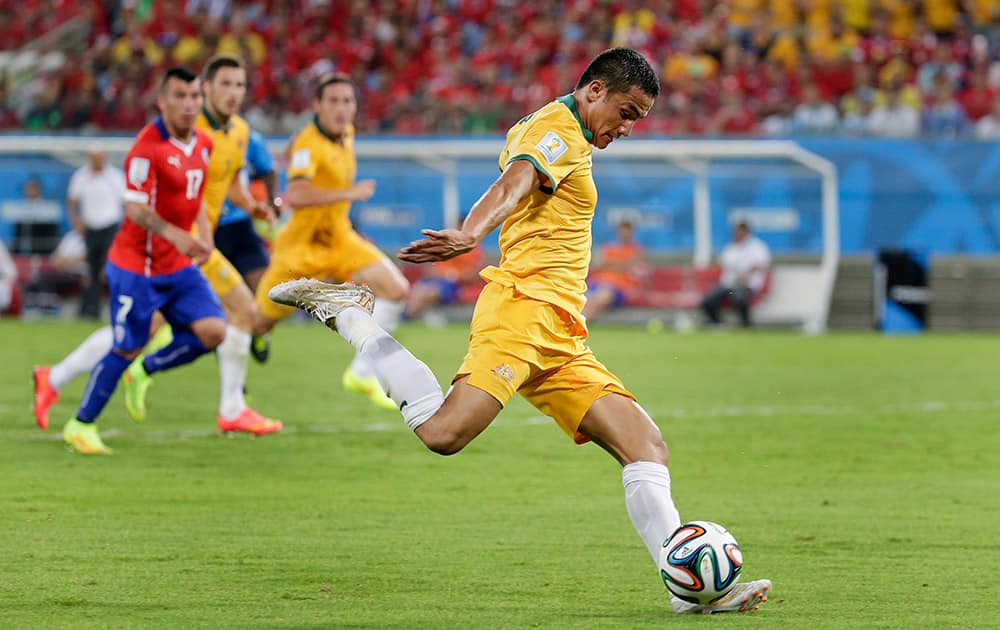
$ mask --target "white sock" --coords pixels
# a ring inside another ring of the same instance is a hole
[[[219,412],[220,416],[227,420],[235,419],[246,407],[244,396],[244,389],[248,368],[251,340],[251,334],[240,330],[228,324],[224,341],[216,348],[220,375],[220,403]]]
[[[75,349],[60,362],[52,366],[49,377],[51,386],[58,391],[80,374],[90,373],[97,364],[111,349],[113,345],[113,335],[111,326],[105,326],[93,332]]]
[[[376,323],[387,333],[392,334],[397,328],[403,312],[406,306],[405,301],[393,301],[381,299],[376,299],[372,317]]]
[[[350,369],[358,378],[367,378],[374,374],[374,369],[359,351],[356,351],[350,365]]]
[[[390,335],[394,332],[398,325],[405,307],[405,302],[376,299],[372,318],[377,325]],[[362,378],[366,378],[374,374],[374,368],[359,351],[352,360],[350,368],[356,375]]]
[[[338,333],[350,343],[373,369],[375,374],[386,393],[399,407],[405,422],[410,429],[414,430],[426,421],[441,407],[444,399],[440,385],[429,368],[414,356],[378,325],[366,311],[358,307],[350,307],[337,314],[335,322]]]
[[[624,466],[622,476],[627,510],[633,524],[653,558],[654,563],[658,563],[660,551],[665,539],[681,525],[679,514],[673,502],[670,489],[670,476],[667,467],[661,464],[645,461],[639,461]]]

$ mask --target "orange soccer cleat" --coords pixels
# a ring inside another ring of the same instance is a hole
[[[221,431],[225,433],[236,431],[240,431],[250,433],[254,435],[262,435],[272,433],[279,431],[283,428],[283,422],[264,417],[250,407],[245,407],[241,413],[235,419],[227,420],[220,416],[218,418],[218,425]]]
[[[49,379],[50,367],[46,366],[38,366],[33,369],[34,392],[33,405],[33,410],[36,421],[40,429],[46,430],[48,426],[48,416],[51,406],[57,402],[59,398],[59,392],[52,387]]]

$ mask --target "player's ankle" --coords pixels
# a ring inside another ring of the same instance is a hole
[[[339,312],[336,317],[327,320],[326,325],[338,333],[354,347],[358,349],[369,339],[383,332],[368,312],[359,306],[350,306]]]

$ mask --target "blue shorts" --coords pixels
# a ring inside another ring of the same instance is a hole
[[[154,312],[159,310],[170,325],[178,330],[188,328],[193,322],[210,317],[225,318],[220,302],[200,270],[193,265],[170,274],[149,277],[127,271],[109,262],[104,266],[110,292],[111,319],[114,333],[114,349],[125,352],[141,349],[148,340],[151,320]]]
[[[418,283],[427,286],[433,286],[438,290],[439,296],[439,304],[444,305],[450,304],[455,300],[460,287],[460,283],[456,281],[443,278],[421,278]]]
[[[613,284],[605,283],[594,283],[588,282],[588,293],[596,291],[600,289],[606,289],[612,291],[614,298],[612,304],[612,308],[619,308],[625,305],[626,301],[626,297],[625,292]]]
[[[218,225],[214,234],[215,246],[233,265],[243,276],[252,271],[267,268],[269,263],[269,257],[263,241],[257,232],[251,219],[248,218]]]

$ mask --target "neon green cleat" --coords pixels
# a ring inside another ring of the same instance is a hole
[[[153,383],[153,379],[146,371],[143,365],[143,355],[139,355],[127,368],[121,379],[124,391],[124,397],[127,410],[133,421],[142,422],[146,415],[146,395],[149,388]]]
[[[75,418],[71,418],[66,424],[63,430],[64,441],[78,453],[92,455],[112,455],[112,450],[105,445],[98,434],[96,425],[92,423],[84,423]]]
[[[171,324],[164,323],[148,341],[144,349],[144,354],[149,355],[169,345],[173,339]]]
[[[379,408],[389,410],[398,411],[398,406],[388,397],[377,379],[374,375],[367,377],[360,377],[349,367],[344,371],[342,382],[343,386],[346,390],[360,393],[366,396]]]

